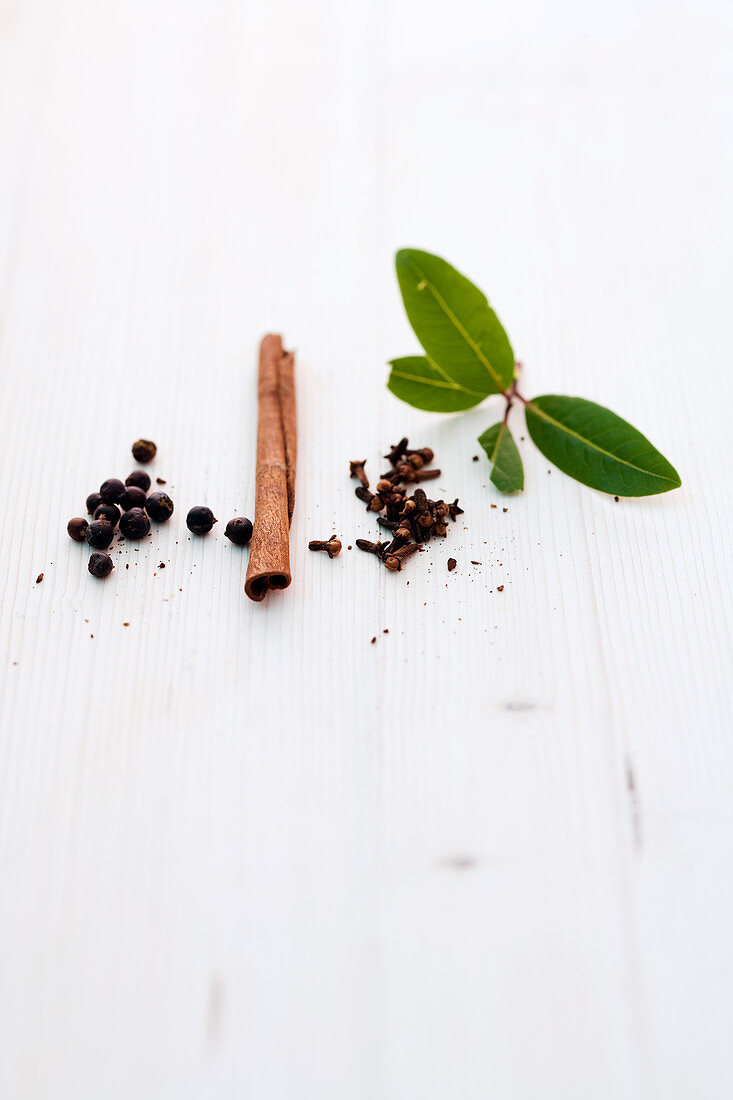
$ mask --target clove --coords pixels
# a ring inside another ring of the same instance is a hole
[[[369,510],[371,503],[375,496],[375,494],[370,491],[368,487],[364,486],[360,486],[354,490],[356,497],[360,500],[367,504],[367,510]]]
[[[369,482],[364,469],[366,463],[366,459],[364,460],[358,460],[350,461],[350,477],[358,479],[363,487],[367,489],[369,488]]]
[[[329,540],[325,541],[317,540],[311,540],[308,545],[309,550],[314,551],[325,551],[331,560],[339,554],[342,548],[341,542],[336,536],[332,536]]]
[[[464,510],[458,506],[458,498],[448,507],[448,513],[450,516],[451,520],[455,522],[458,515],[464,514]]]
[[[435,457],[431,448],[409,449],[407,436],[392,447],[386,456],[393,468],[382,474],[376,486],[376,493],[370,492],[364,472],[365,462],[350,462],[350,474],[361,482],[354,494],[367,506],[367,511],[375,513],[379,527],[391,533],[391,541],[370,542],[364,539],[356,539],[356,546],[364,552],[372,553],[383,561],[387,569],[392,572],[400,571],[405,560],[422,549],[422,545],[434,537],[446,537],[448,517],[453,521],[463,512],[456,499],[452,505],[443,500],[430,500],[419,484],[441,477],[441,469],[429,466]],[[409,496],[407,486],[418,485]]]
[[[389,544],[385,542],[373,542],[363,539],[357,539],[355,545],[361,550],[368,553],[372,553],[379,557],[381,557],[384,551]]]
[[[421,549],[419,545],[412,543],[395,550],[384,558],[385,567],[390,571],[400,571],[405,560]]]
[[[398,444],[394,445],[388,453],[384,457],[388,459],[393,466],[395,466],[403,455],[407,452],[408,445],[408,441],[407,437],[403,437]]]

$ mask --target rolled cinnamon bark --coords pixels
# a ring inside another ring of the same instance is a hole
[[[262,601],[270,588],[285,589],[291,582],[289,551],[289,529],[294,507],[297,440],[293,352],[284,352],[280,335],[266,335],[261,342],[258,384],[259,418],[258,422],[255,519],[244,591],[253,601]]]

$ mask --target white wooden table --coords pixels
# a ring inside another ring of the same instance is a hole
[[[4,1100],[345,1100],[723,1100],[733,1093],[733,754],[731,680],[731,53],[733,8],[717,0],[690,4],[628,0],[604,8],[582,2],[214,0],[0,0],[0,374],[2,382],[0,598],[0,1094]],[[475,437],[496,418],[498,404],[445,420],[402,407],[385,389],[386,359],[418,350],[396,291],[391,254],[404,244],[442,253],[486,289],[525,364],[526,391],[575,393],[603,402],[643,429],[681,471],[683,490],[653,500],[617,503],[570,482],[523,442],[527,491],[507,504],[492,488]],[[242,596],[245,556],[222,537],[225,519],[253,509],[256,346],[265,330],[282,331],[298,353],[301,444],[291,590],[255,606]],[[338,532],[346,544],[375,531],[346,476],[348,458],[377,458],[401,433],[436,450],[445,491],[463,502],[466,519],[405,574],[392,577],[354,549],[333,562],[306,550],[307,539]],[[153,437],[177,513],[141,550],[127,545],[109,582],[94,581],[64,525],[103,478],[129,472],[131,440]],[[182,520],[193,503],[210,503],[221,521],[208,540],[189,539]]]

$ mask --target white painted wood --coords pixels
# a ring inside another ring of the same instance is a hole
[[[0,1],[0,366],[2,385],[0,603],[0,1095],[9,1100],[126,1100],[130,1097],[380,1100],[644,1100],[731,1096],[733,757],[731,738],[730,472],[731,10],[729,4],[488,2],[105,2]],[[487,289],[524,362],[527,390],[577,393],[604,402],[640,426],[682,471],[684,489],[661,499],[615,503],[565,480],[523,442],[528,490],[507,504],[491,489],[474,440],[496,412],[491,406],[445,421],[401,407],[384,389],[386,358],[416,350],[392,278],[391,253],[405,243],[441,251]],[[224,520],[253,507],[256,342],[270,328],[298,347],[301,445],[291,590],[259,607],[242,597],[245,555],[223,539]],[[465,521],[404,576],[389,576],[352,550],[333,562],[306,552],[307,539],[338,531],[346,543],[373,530],[344,475],[348,458],[377,455],[403,432],[437,450],[445,489],[465,502]],[[130,441],[152,435],[178,511],[149,547],[123,549],[111,580],[97,584],[63,528],[103,477],[128,473]],[[209,502],[221,521],[209,540],[189,540],[182,518],[198,502]]]

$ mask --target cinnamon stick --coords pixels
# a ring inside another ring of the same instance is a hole
[[[245,594],[254,601],[262,601],[270,588],[283,589],[291,584],[289,553],[289,529],[295,503],[295,477],[297,450],[297,434],[293,353],[284,351],[281,336],[268,334],[261,341],[258,382],[259,419],[258,424],[255,514],[250,554],[245,582]]]

